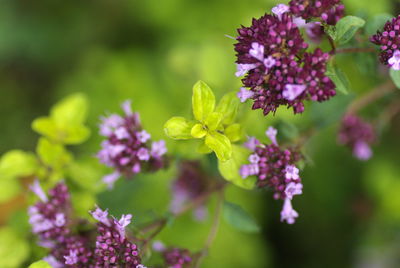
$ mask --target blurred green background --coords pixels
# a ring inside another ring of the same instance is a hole
[[[252,17],[260,17],[280,1],[268,0],[165,0],[125,1],[119,0],[75,1],[44,0],[40,1],[2,0],[0,11],[0,119],[1,125],[0,154],[15,148],[34,151],[38,136],[30,128],[31,121],[36,117],[47,114],[52,104],[71,93],[82,92],[88,96],[90,103],[89,125],[93,132],[91,138],[81,146],[70,147],[79,160],[85,163],[97,163],[93,156],[99,149],[100,138],[97,134],[98,117],[108,111],[120,111],[119,104],[126,99],[132,99],[134,110],[140,112],[144,126],[155,139],[166,138],[161,127],[172,115],[190,115],[191,86],[200,78],[211,86],[219,98],[227,91],[237,91],[241,81],[234,76],[235,69],[233,43],[225,34],[235,36],[235,29],[241,25],[249,25]],[[240,204],[256,218],[264,230],[259,234],[240,233],[224,223],[202,267],[236,268],[271,267],[400,267],[400,141],[400,117],[395,118],[391,125],[382,127],[379,145],[374,148],[375,157],[364,164],[355,160],[347,149],[336,145],[337,122],[350,99],[369,90],[377,81],[363,71],[363,63],[348,57],[339,60],[351,81],[352,92],[349,96],[338,95],[330,104],[309,106],[304,116],[294,116],[283,108],[274,116],[263,117],[260,111],[243,113],[242,120],[249,134],[261,137],[268,126],[284,121],[293,123],[302,131],[311,124],[321,124],[321,131],[307,143],[306,151],[311,160],[302,173],[305,193],[294,201],[294,207],[301,214],[296,224],[291,226],[279,222],[280,202],[273,201],[270,193],[247,191],[230,186],[226,196],[228,200]],[[113,191],[100,194],[97,200],[84,196],[75,198],[87,201],[89,208],[95,202],[110,208],[111,214],[133,213],[136,223],[145,222],[153,215],[165,212],[170,199],[169,184],[177,172],[173,169],[139,177],[132,181],[119,181]],[[212,221],[196,222],[187,214],[165,230],[159,238],[167,244],[200,250]],[[382,12],[399,14],[399,1],[382,0],[378,1],[345,0],[347,13],[368,17]],[[168,141],[168,150],[190,158],[200,157],[191,152],[192,144]],[[99,169],[97,173],[81,171],[82,180],[93,184],[109,170]],[[366,112],[367,116],[375,117],[384,101]],[[250,105],[245,104],[242,110],[248,112]]]

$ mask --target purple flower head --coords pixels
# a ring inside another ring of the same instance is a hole
[[[343,16],[344,10],[344,6],[342,5],[340,0],[292,0],[289,4],[290,8],[290,12],[297,17],[301,17],[306,20],[309,20],[313,18],[320,18],[329,24],[333,25]]]
[[[268,138],[270,139],[273,144],[278,145],[278,143],[276,137],[278,132],[276,131],[278,130],[273,127],[269,127],[265,133]]]
[[[101,143],[101,149],[97,156],[102,163],[110,167],[114,168],[115,171],[111,174],[105,176],[103,180],[108,186],[108,188],[112,188],[115,182],[120,176],[131,177],[140,172],[149,172],[158,170],[162,168],[166,165],[166,157],[164,157],[166,150],[165,141],[152,142],[150,134],[142,128],[138,113],[132,113],[130,101],[125,101],[122,106],[125,113],[124,117],[117,115],[113,115],[102,119],[101,131],[108,138]]]
[[[243,103],[248,99],[252,98],[254,96],[254,92],[250,90],[248,90],[245,88],[243,86],[237,94],[238,99],[239,98],[242,103]]]
[[[289,12],[289,6],[288,6],[284,4],[278,4],[278,5],[272,8],[271,11],[280,18],[281,18],[281,16],[285,13]]]
[[[338,135],[338,143],[347,146],[351,148],[355,157],[361,160],[368,160],[372,155],[372,151],[370,147],[376,140],[376,136],[375,131],[372,125],[364,121],[360,118],[354,115],[345,115],[342,120]]]
[[[297,181],[295,180],[299,180],[299,170],[296,166],[292,165],[287,165],[285,169],[285,175],[286,179]]]
[[[258,19],[253,19],[252,26],[238,29],[239,34],[235,48],[238,65],[256,64],[240,74],[247,74],[242,80],[245,87],[250,89],[253,94],[241,90],[238,96],[243,102],[249,98],[255,100],[251,109],[262,109],[265,116],[270,112],[275,113],[278,107],[282,105],[293,108],[294,113],[303,113],[305,100],[318,101],[325,101],[335,95],[335,84],[325,75],[329,54],[317,49],[310,53],[305,52],[308,45],[303,39],[297,26],[289,13],[283,13],[280,18],[272,15],[265,15]]]
[[[186,249],[174,248],[167,248],[163,253],[163,255],[165,263],[165,267],[182,268],[189,268],[192,262],[192,259],[190,251]]]
[[[125,227],[129,225],[131,221],[132,217],[131,213],[126,215],[122,215],[120,220],[119,221],[115,221],[115,223],[120,233],[121,237],[125,236]]]
[[[248,137],[248,139],[246,143],[244,143],[244,147],[245,147],[250,150],[253,151],[255,150],[257,146],[261,144],[259,140],[254,137]]]
[[[166,248],[164,244],[165,243],[163,243],[160,241],[154,241],[152,245],[153,250],[158,252],[162,252],[166,250]]]
[[[121,106],[122,108],[125,114],[125,115],[130,116],[134,115],[133,114],[131,107],[131,100],[127,100],[125,101],[121,104]]]
[[[370,39],[371,42],[379,46],[381,51],[380,56],[380,60],[383,64],[388,66],[396,70],[400,70],[400,39],[398,38],[400,35],[400,15],[385,23],[383,31],[379,31],[374,35]]]
[[[52,268],[63,268],[64,266],[64,264],[58,261],[57,260],[54,256],[50,255],[47,256],[42,259],[47,262]]]
[[[400,50],[396,50],[393,54],[393,56],[388,60],[388,64],[392,67],[391,68],[397,71],[399,71],[400,69]]]
[[[253,154],[251,155],[250,155],[248,160],[249,160],[250,163],[257,164],[260,160],[259,156],[257,154]]]
[[[108,226],[110,225],[110,222],[108,218],[108,211],[107,209],[103,211],[96,205],[96,209],[94,211],[88,212],[92,215],[94,219]]]
[[[257,175],[258,175],[259,171],[259,165],[257,164],[249,164],[247,165],[242,165],[239,172],[240,172],[240,176],[244,179],[245,179],[250,176]]]
[[[292,200],[294,195],[301,195],[302,193],[303,186],[302,183],[300,183],[290,182],[286,187],[285,192],[286,198]]]
[[[48,200],[47,196],[41,187],[39,182],[36,178],[33,184],[29,186],[30,190],[36,194],[42,202],[47,202]]]
[[[291,200],[287,198],[287,199],[284,200],[284,204],[281,213],[281,220],[282,222],[285,221],[289,224],[293,224],[295,223],[295,219],[300,215],[293,209],[291,202]]]

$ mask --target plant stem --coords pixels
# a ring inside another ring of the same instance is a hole
[[[375,88],[362,96],[351,103],[347,110],[348,115],[349,114],[354,114],[358,111],[366,106],[372,102],[377,100],[396,89],[396,87],[392,81],[390,80],[389,80]]]
[[[199,253],[195,263],[194,263],[193,267],[195,268],[199,268],[201,263],[203,259],[207,254],[211,246],[217,235],[220,222],[220,217],[222,210],[224,198],[224,191],[223,187],[222,189],[218,191],[218,198],[216,207],[213,219],[211,228],[202,250]]]
[[[351,53],[373,53],[377,51],[375,48],[359,48],[355,47],[357,48],[348,48],[336,49],[336,54]]]
[[[332,49],[331,48],[330,54],[332,55],[336,54],[336,46],[334,41],[330,35],[328,34],[326,34],[327,37]]]

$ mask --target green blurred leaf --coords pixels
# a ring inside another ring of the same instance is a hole
[[[243,179],[240,175],[239,171],[241,166],[248,163],[248,157],[251,152],[247,149],[241,146],[236,145],[232,145],[232,158],[229,160],[224,162],[220,161],[218,163],[218,167],[219,171],[224,178],[232,183],[237,186],[248,190],[253,189],[256,182],[256,178],[254,176]]]
[[[43,163],[50,167],[51,167],[55,170],[61,170],[65,165],[69,164],[72,160],[72,155],[65,149],[63,145],[54,143],[45,138],[41,137],[39,140],[36,150],[38,155]]]
[[[232,152],[232,147],[229,139],[224,135],[217,132],[208,132],[205,139],[205,144],[211,149],[215,152],[219,160],[223,162],[228,160],[231,158]]]
[[[71,199],[74,210],[74,211],[78,216],[86,218],[90,218],[91,217],[88,211],[93,209],[96,203],[96,198],[94,194],[89,192],[83,191],[78,191],[80,192],[75,192],[71,195]]]
[[[167,121],[164,126],[164,130],[166,135],[171,138],[179,140],[180,139],[192,139],[191,130],[194,124],[183,117],[173,117]]]
[[[393,17],[392,15],[385,13],[381,13],[383,14],[378,14],[372,17],[371,19],[367,20],[365,27],[365,31],[368,36],[371,36],[377,33],[378,30],[382,30],[386,22],[392,19]]]
[[[39,167],[39,164],[35,156],[31,153],[26,152],[19,150],[13,150],[4,154],[0,160],[0,176],[1,180],[7,179],[11,179],[19,177],[27,176],[35,174]]]
[[[202,81],[199,81],[194,85],[193,90],[192,101],[192,105],[194,117],[198,120],[202,122],[207,118],[209,114],[213,112],[215,107],[215,97],[212,91],[208,85]]]
[[[88,107],[88,103],[87,99],[85,95],[81,93],[77,93],[69,96],[65,98],[56,104],[51,110],[50,117],[59,125],[67,126],[70,125],[79,125],[84,123],[87,117]]]
[[[344,94],[348,94],[349,90],[349,81],[346,75],[335,65],[331,62],[327,65],[327,70],[326,74],[334,83],[336,87],[336,89]]]
[[[297,127],[293,124],[290,122],[282,120],[282,121],[279,122],[277,126],[278,132],[279,133],[283,135],[286,138],[290,140],[292,140],[299,136],[299,131]]]
[[[0,267],[5,268],[14,268],[21,267],[22,264],[26,259],[29,255],[29,247],[28,243],[15,232],[12,228],[8,227],[4,227],[0,229]]]
[[[191,132],[191,136],[195,138],[202,138],[207,134],[207,130],[205,130],[202,124],[198,123],[199,124],[196,124],[192,127]]]
[[[243,128],[242,128],[240,124],[236,123],[236,124],[229,125],[225,130],[224,133],[229,139],[231,142],[235,142],[240,140],[243,138],[244,134]]]
[[[235,122],[235,120],[238,110],[239,104],[239,100],[237,96],[236,97],[236,92],[231,92],[226,94],[225,94],[220,101],[216,108],[216,112],[222,113],[223,114],[223,118],[222,123],[225,125],[229,125]]]
[[[21,188],[20,184],[18,180],[12,180],[0,179],[0,203],[3,203],[8,201],[15,197],[21,192]]]
[[[68,166],[67,171],[68,177],[79,187],[87,191],[94,192],[98,192],[104,188],[104,184],[99,182],[104,174],[98,160],[94,158],[91,158],[86,161],[81,160],[78,162],[74,161]]]
[[[335,40],[340,44],[344,44],[351,40],[351,39],[354,35],[358,29],[364,26],[365,22],[364,20],[358,17],[354,16],[347,16],[339,20],[339,21],[336,25],[336,33]]]
[[[217,129],[220,125],[221,122],[223,118],[223,114],[218,112],[211,112],[207,117],[205,121],[205,125],[207,126],[209,131],[213,131]]]
[[[52,268],[52,266],[50,264],[43,260],[42,260],[35,262],[31,264],[28,268]]]
[[[256,233],[260,231],[260,228],[253,218],[241,207],[239,205],[225,201],[224,206],[223,215],[226,222],[236,229],[245,232],[252,233]]]
[[[400,71],[397,71],[392,68],[390,68],[390,75],[392,80],[395,84],[398,89],[400,89]]]
[[[201,142],[198,147],[197,150],[200,153],[204,154],[208,154],[212,152],[212,150],[205,144],[205,140],[201,140]]]

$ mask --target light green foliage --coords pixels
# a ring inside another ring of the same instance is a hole
[[[165,123],[164,128],[166,135],[173,139],[204,139],[204,142],[201,142],[198,148],[198,152],[207,153],[214,151],[220,161],[226,161],[230,159],[232,154],[232,147],[231,142],[239,141],[243,136],[243,132],[240,125],[234,122],[237,114],[238,106],[239,102],[234,93],[229,93],[223,96],[215,109],[215,98],[214,94],[208,85],[202,81],[198,81],[193,87],[192,104],[192,108],[194,116],[197,122],[193,122],[182,117],[173,117]]]
[[[381,13],[383,14],[378,14],[367,20],[365,27],[365,33],[369,36],[371,36],[377,33],[378,30],[382,30],[386,22],[390,20],[393,16],[389,14],[385,13]]]
[[[28,243],[15,232],[12,228],[8,227],[4,227],[0,229],[0,267],[5,268],[14,268],[21,267],[22,262],[28,257],[29,253],[29,248]]]
[[[398,89],[400,89],[400,71],[397,71],[391,68],[390,71],[390,75],[392,80],[395,84]]]
[[[226,222],[236,229],[245,232],[252,233],[256,233],[260,231],[260,228],[253,218],[241,207],[239,205],[225,201],[223,209],[223,215]]]
[[[33,130],[46,137],[54,142],[66,144],[79,144],[85,141],[90,136],[90,130],[84,125],[87,115],[88,104],[85,96],[81,94],[77,93],[66,98],[54,106],[51,111],[49,117],[40,117],[33,121],[32,126]]]
[[[256,181],[256,178],[253,176],[243,179],[240,175],[239,171],[241,166],[248,163],[248,157],[251,152],[242,146],[232,145],[232,158],[225,162],[221,161],[218,162],[218,168],[221,174],[224,178],[232,183],[237,186],[248,190],[253,189]]]
[[[12,150],[3,155],[0,160],[0,176],[1,180],[8,179],[14,179],[20,177],[27,176],[31,175],[35,173],[38,167],[38,161],[32,153],[26,152],[19,150]]]
[[[357,30],[365,25],[365,21],[362,19],[358,17],[354,16],[347,16],[339,20],[339,21],[336,25],[336,31],[333,37],[335,37],[333,39],[342,45],[350,41],[357,31]]]
[[[42,260],[35,262],[31,264],[28,268],[52,268],[52,266],[48,263],[45,261]]]
[[[334,83],[336,87],[336,90],[344,94],[348,94],[349,90],[349,81],[345,73],[340,70],[333,62],[330,62],[327,67],[327,71],[326,74]]]
[[[50,167],[56,171],[60,171],[65,165],[69,164],[72,160],[72,155],[65,149],[63,145],[54,143],[46,138],[41,137],[39,140],[37,146],[36,151],[43,164]]]

